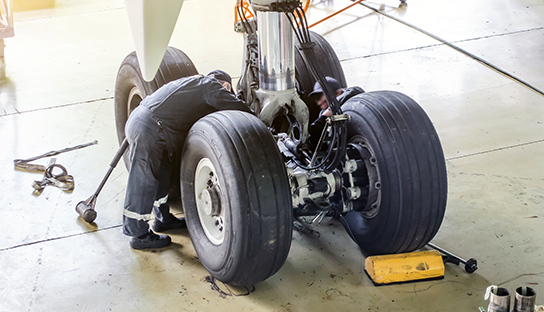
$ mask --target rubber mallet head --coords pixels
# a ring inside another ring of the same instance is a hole
[[[94,206],[96,202],[96,196],[93,195],[92,197],[85,201],[82,201],[77,204],[75,209],[78,213],[86,222],[91,223],[96,219],[97,215],[97,213],[95,209],[94,211]]]

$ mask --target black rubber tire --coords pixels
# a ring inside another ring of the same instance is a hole
[[[172,47],[168,47],[158,70],[153,80],[148,82],[143,79],[137,57],[136,52],[132,52],[123,60],[117,74],[115,87],[114,104],[116,128],[119,143],[120,145],[125,137],[125,125],[129,116],[131,111],[138,106],[143,99],[154,92],[168,82],[181,78],[198,74],[196,68],[187,55],[177,48]],[[125,165],[129,168],[128,153],[125,153],[124,157]],[[130,104],[129,97],[131,98]]]
[[[315,43],[314,52],[319,63],[317,64],[324,75],[335,78],[340,84],[342,88],[347,87],[345,76],[339,60],[335,52],[328,42],[320,35],[314,32],[310,31],[310,39]],[[312,92],[316,81],[309,70],[307,61],[299,49],[300,43],[297,39],[296,45],[295,60],[295,66],[296,72],[295,76],[300,97],[308,105],[310,112],[310,120],[318,119],[320,110],[318,106],[308,98],[308,94]]]
[[[381,187],[381,200],[377,215],[372,218],[365,218],[360,212],[352,211],[345,215],[342,221],[350,236],[356,241],[363,251],[369,254],[386,254],[408,252],[422,248],[432,239],[439,229],[445,212],[447,193],[447,179],[445,161],[439,138],[429,118],[423,110],[414,100],[403,94],[391,91],[375,91],[357,95],[342,106],[343,112],[351,116],[351,121],[348,125],[348,139],[357,135],[365,138],[373,151],[378,165]]]
[[[181,166],[182,204],[184,208],[188,230],[195,249],[202,263],[213,277],[227,284],[249,286],[264,280],[277,272],[283,265],[289,252],[292,236],[293,217],[290,187],[284,164],[274,139],[265,125],[256,117],[247,113],[236,111],[221,111],[206,116],[193,125],[189,133],[183,150]],[[203,229],[197,208],[195,190],[198,186],[195,176],[197,167],[202,159],[209,159],[217,171],[215,175],[221,188],[220,196],[224,217],[223,240],[214,244]]]

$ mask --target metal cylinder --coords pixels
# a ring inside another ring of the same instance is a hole
[[[91,223],[96,219],[97,215],[96,211],[90,207],[84,202],[82,201],[83,202],[79,202],[76,206],[76,210],[78,213],[86,222]]]
[[[295,67],[294,44],[294,32],[286,15],[280,12],[264,11],[257,11],[258,33],[259,57],[259,83],[261,89],[272,91],[283,91],[295,88]]]
[[[513,312],[534,312],[536,299],[536,292],[532,288],[528,287],[518,287],[515,292],[515,299],[514,308]]]
[[[497,287],[491,290],[489,297],[489,305],[487,311],[490,312],[510,312],[510,292],[507,288]]]

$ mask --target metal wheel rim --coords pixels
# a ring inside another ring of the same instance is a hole
[[[215,245],[219,245],[223,243],[224,239],[224,219],[225,214],[224,209],[220,208],[220,213],[216,216],[208,215],[206,205],[203,201],[202,196],[203,192],[213,187],[220,190],[220,186],[217,173],[210,159],[204,158],[199,161],[196,169],[194,182],[196,204],[198,216],[202,227],[209,241]]]
[[[360,154],[365,164],[368,175],[368,182],[369,192],[367,197],[368,201],[364,209],[360,211],[363,217],[370,219],[376,217],[379,211],[381,202],[381,186],[380,171],[374,152],[371,147],[366,138],[360,135],[354,135],[349,141],[350,144],[355,144],[361,149],[359,150],[365,152]]]
[[[139,89],[135,86],[130,90],[130,91],[128,96],[126,105],[127,109],[127,118],[128,118],[134,109],[140,104],[143,99],[143,98]]]

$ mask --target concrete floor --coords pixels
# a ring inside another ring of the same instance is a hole
[[[5,79],[0,82],[0,228],[4,237],[0,242],[0,311],[217,311],[477,311],[479,306],[488,307],[483,298],[485,287],[495,284],[512,290],[524,284],[537,290],[537,303],[544,304],[544,105],[544,96],[433,39],[359,5],[313,28],[331,42],[341,61],[349,84],[362,86],[365,90],[389,89],[403,92],[417,100],[430,116],[440,136],[447,162],[449,194],[445,220],[433,243],[465,258],[475,257],[480,264],[477,272],[468,276],[461,267],[447,264],[444,280],[375,287],[363,272],[364,257],[337,221],[331,220],[312,226],[314,232],[295,232],[290,254],[283,268],[269,279],[256,285],[254,291],[218,285],[222,292],[216,291],[205,279],[208,274],[198,260],[185,229],[172,233],[173,245],[165,250],[146,252],[132,250],[120,228],[127,174],[122,165],[116,169],[98,199],[96,226],[90,226],[78,218],[73,206],[95,192],[117,148],[113,111],[113,89],[116,72],[123,58],[134,49],[122,0],[57,0],[54,8],[15,13],[15,37],[6,39]],[[397,0],[384,0],[385,12],[416,25],[467,50],[544,91],[544,4],[543,0],[457,1],[408,0],[408,6],[400,6]],[[237,75],[241,68],[242,36],[232,31],[234,1],[216,0],[201,1],[186,0],[171,44],[186,52],[202,74],[218,67]],[[98,145],[56,156],[75,178],[77,188],[70,194],[50,186],[39,196],[32,195],[32,180],[41,180],[42,175],[14,170],[12,161],[96,140]],[[310,23],[350,3],[346,0],[314,0],[308,12]],[[367,2],[377,8],[382,2]]]

